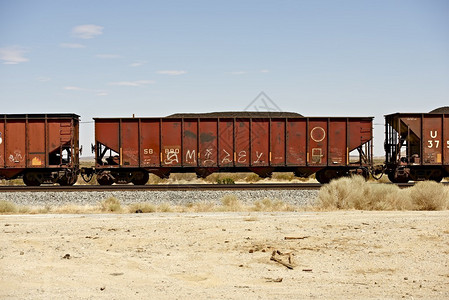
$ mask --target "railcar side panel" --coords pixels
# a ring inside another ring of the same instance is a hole
[[[184,166],[196,167],[198,164],[198,119],[184,119],[183,138],[182,157]]]
[[[337,119],[333,120],[331,119],[329,126],[329,151],[328,166],[341,166],[346,165],[347,161],[347,144],[346,129],[347,121],[345,120]]]
[[[243,118],[241,119],[236,119],[235,126],[235,165],[238,167],[248,167],[250,163],[250,123],[249,119]]]
[[[250,158],[251,160],[250,165],[258,167],[263,166],[269,166],[269,138],[270,134],[269,127],[269,119],[263,119],[253,118],[251,124],[251,136],[250,140],[251,154]]]
[[[349,119],[348,123],[349,129],[348,140],[348,150],[351,151],[357,148],[363,144],[371,140],[372,138],[372,121],[366,121],[355,119]]]
[[[306,143],[307,135],[307,118],[301,119],[289,119],[287,123],[287,132],[286,136],[287,150],[286,157],[287,155],[287,166],[305,166],[307,162],[307,141]]]
[[[95,140],[105,146],[111,149],[117,153],[119,153],[119,122],[118,118],[113,120],[103,120],[95,122]]]
[[[224,119],[220,118],[219,123],[219,136],[218,134],[219,139],[218,144],[219,142],[219,166],[224,167],[232,167],[234,164],[234,140],[233,136],[234,130],[234,123],[233,119]]]
[[[5,166],[6,161],[5,160],[5,133],[4,120],[0,120],[0,168],[4,168]]]
[[[139,124],[137,119],[132,119],[130,120],[124,119],[121,122],[120,143],[121,141],[120,150],[120,165],[126,167],[139,167],[139,138],[141,137],[139,134]]]
[[[286,147],[286,119],[272,119],[271,123],[270,142],[270,164],[273,166],[286,166],[286,155],[285,151]]]
[[[11,168],[26,168],[26,148],[25,129],[25,125],[26,125],[24,120],[8,120],[6,124],[6,167]]]
[[[201,119],[199,126],[199,154],[200,152],[199,161],[199,167],[215,167],[218,165],[217,160],[218,157],[217,152],[217,125],[218,119]]]
[[[27,145],[27,168],[39,168],[47,165],[46,152],[46,131],[45,124],[44,120],[29,120],[27,128],[27,138],[28,136]]]
[[[171,167],[177,167],[181,166],[182,161],[181,154],[182,153],[181,148],[182,141],[181,132],[181,119],[162,119],[161,136],[162,166]]]
[[[327,120],[313,119],[309,119],[309,137],[308,144],[309,142],[308,155],[308,164],[314,166],[325,166],[327,163],[327,139],[328,141],[327,127],[328,123]]]
[[[160,144],[160,119],[141,119],[140,126],[140,163],[141,167],[159,167],[161,162],[160,157],[161,157]]]
[[[449,166],[449,115],[444,115],[443,122],[443,145],[442,145],[444,150],[443,151],[443,163],[445,166]]]
[[[434,164],[442,165],[442,143],[443,145],[442,136],[442,120],[441,115],[430,115],[428,114],[423,116],[422,122],[423,124],[422,140],[423,156],[423,165],[436,165]]]

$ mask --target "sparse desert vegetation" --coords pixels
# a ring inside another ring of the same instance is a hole
[[[439,183],[428,181],[419,182],[413,187],[402,189],[395,185],[382,183],[374,184],[367,182],[360,176],[355,176],[350,178],[342,178],[335,180],[321,188],[318,197],[316,207],[323,210],[330,210],[343,209],[348,210],[352,209],[359,210],[444,210],[449,208],[449,188]]]

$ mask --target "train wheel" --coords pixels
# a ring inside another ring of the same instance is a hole
[[[430,177],[429,180],[437,182],[441,182],[443,178],[443,176],[441,175],[434,175]]]
[[[395,173],[388,173],[388,177],[391,182],[394,183],[407,183],[409,181],[408,178],[399,177],[395,177],[394,174]]]
[[[133,173],[133,179],[130,181],[135,185],[144,185],[148,182],[149,178],[149,176],[148,172],[143,171],[141,172],[137,172]]]
[[[97,175],[97,182],[101,185],[112,185],[114,183],[114,179],[106,174],[101,174],[101,173]]]
[[[330,180],[326,175],[326,174],[325,170],[319,170],[321,171],[317,171],[315,175],[317,181],[322,184],[326,184],[330,182]]]
[[[69,177],[65,176],[59,178],[57,182],[62,186],[70,186],[74,185],[77,182],[78,176],[76,175],[72,176]]]
[[[27,173],[23,175],[23,182],[28,186],[40,186],[41,184],[41,180],[39,180],[39,177],[43,177],[38,175],[40,174],[34,173]]]

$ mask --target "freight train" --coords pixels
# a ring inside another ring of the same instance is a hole
[[[147,183],[150,173],[166,179],[171,173],[193,173],[202,178],[216,172],[253,172],[262,177],[270,177],[273,172],[292,172],[299,177],[307,177],[313,174],[320,183],[327,183],[336,178],[358,174],[367,178],[372,174],[386,173],[391,182],[399,183],[420,180],[441,181],[443,177],[449,176],[449,114],[440,110],[429,113],[396,113],[385,116],[385,163],[380,166],[373,166],[373,117],[304,117],[295,113],[228,112],[203,114],[177,114],[161,118],[94,118],[95,140],[91,150],[95,153],[95,166],[80,169],[79,116],[75,114],[40,114],[0,115],[0,178],[12,179],[21,177],[26,185],[36,186],[46,183],[58,183],[62,185],[73,185],[77,180],[79,174],[88,177],[96,174],[99,185],[110,185],[116,183],[143,185]]]

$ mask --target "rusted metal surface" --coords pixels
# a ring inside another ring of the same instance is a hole
[[[410,113],[397,113],[385,116],[386,136],[386,161],[387,173],[390,179],[394,181],[399,182],[410,180],[421,180],[428,179],[439,181],[444,177],[449,176],[449,114],[435,113],[422,114]]]
[[[0,177],[10,179],[29,174],[30,179],[44,182],[52,176],[56,181],[58,176],[51,173],[63,169],[69,169],[76,173],[79,167],[79,116],[72,114],[25,114],[23,115],[0,115]]]
[[[306,176],[325,168],[330,168],[341,175],[353,169],[372,166],[372,118],[329,118],[315,117],[311,118],[301,117],[274,118],[262,117],[219,117],[183,118],[95,118],[96,154],[96,166],[98,170],[109,170],[116,173],[110,177],[123,177],[126,169],[130,172],[143,169],[163,177],[172,172],[196,172],[198,176],[203,177],[218,171],[235,172],[252,171],[263,177],[270,176],[273,171],[290,171]],[[130,182],[132,174],[127,178],[122,178],[121,182]],[[351,160],[351,154],[356,153],[356,159]]]

